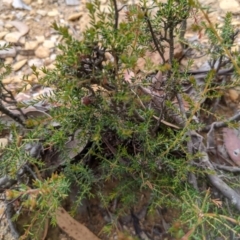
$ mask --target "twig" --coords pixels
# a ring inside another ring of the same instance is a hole
[[[197,179],[196,175],[192,172],[189,172],[188,179],[189,184],[191,184],[197,192],[198,190],[199,192],[198,182],[197,184]],[[192,140],[191,139],[187,142],[187,146],[188,152],[192,155],[193,153]],[[190,165],[194,165],[195,163],[196,162],[192,161],[191,160]],[[190,131],[188,135],[192,134],[191,133]]]
[[[212,163],[213,165],[214,166],[221,170],[225,170],[231,172],[236,173],[240,172],[240,168],[239,167],[235,167],[220,165],[221,164]]]
[[[128,6],[128,4],[124,4],[119,10],[118,8],[118,12],[120,12],[124,7]]]
[[[171,66],[173,61],[174,55],[174,26],[170,26],[169,31],[169,63]],[[168,78],[170,77],[171,73],[172,72],[168,71]]]
[[[12,99],[14,104],[15,104],[16,106],[17,102],[12,92],[13,91],[8,90],[3,83],[2,85],[1,83],[1,88],[5,90],[7,93],[8,95],[9,93],[10,99]],[[16,108],[20,113],[24,119],[26,118],[25,115],[21,109],[21,108],[16,107]],[[5,101],[6,101],[6,99],[2,100]]]
[[[131,208],[131,211],[130,209],[132,219],[133,225],[135,232],[135,234],[139,237],[141,237],[141,233],[142,231],[140,226],[140,222],[138,218],[135,214],[133,210],[133,208]]]
[[[103,141],[106,145],[110,151],[115,157],[117,153],[117,151],[109,142],[106,137],[103,137],[102,139]],[[127,161],[124,159],[123,158],[119,158],[119,160],[122,164],[127,165]]]
[[[25,125],[21,118],[17,115],[13,113],[3,106],[1,102],[0,104],[0,112],[1,112],[13,119],[14,121],[18,123],[24,127],[25,127]]]
[[[164,64],[165,62],[165,58],[163,52],[161,52],[161,49],[160,51],[159,46],[155,35],[152,27],[151,23],[147,14],[147,13],[146,9],[144,15],[148,25],[153,41],[156,48],[163,61]]]
[[[116,0],[112,0],[114,5],[115,17],[114,29],[117,30],[118,28],[118,20],[119,16],[118,12],[119,12],[117,8],[117,4]]]
[[[176,93],[176,97],[179,105],[179,108],[181,112],[184,119],[184,122],[187,118],[186,113],[184,106],[183,100],[181,95],[178,93],[177,95]]]
[[[26,164],[25,165],[23,168],[27,169],[25,170],[27,171],[32,175],[34,179],[38,179],[38,178],[34,171]]]
[[[179,37],[180,43],[182,47],[183,50],[186,49],[186,44],[184,44],[184,36],[186,32],[187,26],[187,21],[188,20],[184,19],[181,24],[180,26]]]
[[[218,128],[227,127],[228,125],[228,123],[235,121],[236,121],[240,120],[240,112],[237,113],[237,114],[230,118],[225,120],[225,121],[218,122],[214,122],[210,125],[203,127],[205,128],[200,129],[201,132],[208,132],[212,127],[213,124],[214,126],[214,128]]]
[[[182,73],[190,75],[194,75],[195,78],[205,77],[209,72],[211,70],[191,70],[187,72],[185,73],[186,72],[182,72]],[[231,68],[223,69],[218,71],[218,75],[225,75],[232,74],[234,72],[234,68],[233,67],[229,67]]]
[[[160,97],[158,95],[154,95],[150,90],[144,87],[143,87],[140,85],[139,87],[143,93],[150,95],[152,98],[152,99],[157,106],[158,104],[157,100],[156,102],[156,97]],[[172,127],[176,129],[180,129],[180,127],[174,124],[168,122],[162,119],[160,119],[160,122],[168,126]],[[145,109],[145,107],[143,103],[141,101],[139,97],[138,97],[140,101],[141,106]],[[153,118],[157,120],[158,121],[159,121],[159,117],[158,117],[154,115]]]

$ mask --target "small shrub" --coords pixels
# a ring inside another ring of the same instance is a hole
[[[217,174],[210,161],[211,157],[201,135],[205,126],[204,119],[211,117],[216,121],[222,119],[211,108],[221,96],[221,89],[237,86],[238,80],[224,83],[220,72],[228,67],[235,70],[236,80],[238,75],[238,56],[230,51],[237,34],[231,25],[231,13],[227,14],[223,27],[213,26],[206,12],[197,2],[184,0],[168,0],[166,4],[155,1],[150,7],[145,0],[138,5],[127,6],[127,11],[123,17],[123,9],[117,9],[115,1],[109,2],[109,14],[101,13],[100,8],[100,1],[86,3],[92,22],[79,40],[74,39],[65,28],[54,23],[52,27],[62,35],[64,41],[58,46],[62,53],[56,58],[56,68],[50,71],[41,69],[46,75],[40,80],[43,85],[55,87],[54,95],[44,98],[51,104],[50,119],[44,115],[43,118],[13,119],[21,125],[12,125],[10,129],[12,136],[11,144],[4,150],[0,165],[1,176],[12,180],[11,189],[6,187],[6,200],[20,199],[21,213],[29,211],[35,214],[24,236],[30,234],[36,222],[44,223],[44,219],[51,218],[55,225],[54,213],[68,193],[70,184],[77,184],[79,191],[75,207],[81,203],[83,199],[98,196],[104,206],[108,206],[114,199],[118,199],[121,207],[118,211],[118,217],[137,203],[140,192],[150,192],[149,212],[161,206],[176,209],[180,212],[178,228],[173,224],[170,231],[173,236],[184,239],[191,236],[195,239],[206,237],[228,236],[229,232],[239,235],[239,223],[237,215],[233,212],[228,217],[227,202],[223,199],[218,201],[211,196],[209,187],[215,187],[226,197],[230,197],[218,188],[219,178],[213,178]],[[181,54],[185,51],[198,51],[198,45],[193,49],[184,38],[186,20],[199,10],[205,18],[205,23],[195,22],[194,29],[200,31],[205,30],[209,37],[209,45],[205,52],[208,56],[211,69],[200,79],[191,72],[194,61],[190,57],[186,64],[181,63],[185,55],[178,56],[177,47],[182,47]],[[103,190],[106,182],[116,183],[109,194],[105,194]],[[1,111],[10,117],[15,118],[2,107]],[[39,70],[33,68],[35,74],[39,76]],[[225,174],[223,178],[227,182],[229,175]],[[239,211],[238,203],[232,202]],[[72,141],[74,149],[67,144]],[[3,72],[1,79],[6,76]],[[239,177],[230,175],[235,179]]]

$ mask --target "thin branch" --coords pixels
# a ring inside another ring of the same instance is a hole
[[[179,94],[180,93],[176,94],[176,96],[179,106],[181,112],[184,119],[185,121],[187,119],[186,112],[184,106],[183,100],[181,95]]]
[[[174,55],[174,28],[172,25],[169,29],[169,63],[171,66],[173,61]],[[169,76],[168,76],[169,78],[171,73],[169,70],[168,72]]]
[[[237,114],[230,118],[225,120],[225,121],[218,122],[214,122],[210,125],[203,127],[205,128],[200,129],[201,132],[208,132],[212,127],[213,124],[214,126],[214,128],[218,128],[227,127],[228,125],[228,123],[236,121],[239,121],[240,119],[240,112],[237,113]]]
[[[24,128],[25,126],[25,125],[22,119],[17,115],[13,113],[5,107],[0,103],[0,112],[4,113],[6,115],[11,118],[16,122],[23,126]]]
[[[163,52],[159,49],[159,45],[153,30],[151,23],[147,14],[147,10],[143,11],[145,12],[144,15],[148,25],[153,41],[155,46],[157,50],[157,51],[161,57],[164,63],[165,63],[165,58]]]
[[[114,5],[115,17],[114,15],[115,19],[114,28],[117,32],[118,26],[118,20],[119,16],[118,12],[119,12],[117,8],[117,4],[116,0],[112,0]]]
[[[124,4],[119,10],[118,8],[118,12],[120,12],[123,8],[128,6],[128,4]]]
[[[38,179],[38,178],[34,171],[26,164],[23,168],[27,170],[25,171],[27,171],[32,175],[34,179]]]
[[[239,173],[240,172],[240,168],[238,167],[226,166],[214,163],[212,163],[214,167],[216,167],[221,170],[223,170],[234,173]]]
[[[8,90],[5,86],[4,84],[0,83],[1,95],[0,101],[1,100],[7,103],[14,104],[16,106],[17,102],[12,92],[13,91]],[[26,119],[26,117],[22,110],[20,108],[16,107],[16,110],[18,110],[24,119]],[[3,95],[2,89],[6,91],[6,92],[9,96],[9,98],[13,101],[11,102],[5,99],[8,97],[4,94]],[[4,99],[1,98],[3,97]],[[5,114],[7,115],[6,112]]]

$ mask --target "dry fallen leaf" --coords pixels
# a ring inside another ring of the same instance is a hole
[[[82,224],[78,222],[69,215],[64,209],[60,207],[60,208],[57,209],[56,213],[57,223],[60,228],[72,238],[76,240],[101,240],[96,236],[87,228]]]
[[[128,235],[122,232],[118,232],[118,239],[121,240],[134,240],[134,238],[130,236],[126,236]]]
[[[223,139],[226,150],[230,157],[233,162],[240,166],[240,136],[238,130],[235,129],[225,128],[223,130]]]
[[[219,208],[223,207],[222,206],[222,201],[219,199],[212,199],[212,202]]]
[[[88,142],[88,139],[86,138],[87,139],[79,138],[78,134],[82,131],[79,128],[74,134],[74,139],[71,140],[66,143],[66,145],[65,145],[68,151],[68,155],[70,159],[72,159],[83,150],[86,146]]]
[[[123,74],[124,72],[124,80],[130,84],[132,84],[132,80],[135,76],[135,74],[133,73],[134,72],[128,69],[127,69],[125,70],[124,70]]]

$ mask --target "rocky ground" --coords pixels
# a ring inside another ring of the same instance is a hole
[[[34,88],[37,84],[37,78],[32,73],[31,67],[34,65],[38,67],[54,68],[54,62],[58,53],[56,46],[61,40],[59,34],[50,27],[55,20],[59,24],[69,27],[70,32],[77,38],[81,38],[81,33],[88,23],[87,11],[85,7],[85,1],[72,0],[24,0],[24,2],[12,0],[1,0],[0,7],[0,47],[10,42],[12,46],[8,51],[4,50],[0,50],[0,59],[5,62],[12,65],[13,71],[10,76],[2,80],[7,86],[7,87],[15,92],[17,100],[20,101],[34,98],[40,94]],[[201,0],[202,4],[210,6],[213,11],[210,16],[214,23],[221,23],[226,12],[230,11],[234,13],[234,18],[233,23],[237,28],[240,24],[240,1],[234,0]],[[0,223],[0,240],[8,240],[13,239],[9,231],[6,219],[2,215]],[[190,38],[196,36],[189,29],[185,37]],[[4,212],[4,204],[0,202],[0,217]],[[102,8],[106,10],[107,0],[102,0]],[[120,4],[128,2],[137,4],[138,0],[127,1],[122,0]],[[7,139],[3,138],[0,141],[3,145],[7,143]],[[24,75],[28,75],[27,81],[23,81]],[[57,239],[68,239],[66,235]],[[237,49],[240,46],[240,38],[236,47]],[[202,62],[198,63],[199,67]],[[25,90],[21,89],[25,86]]]

